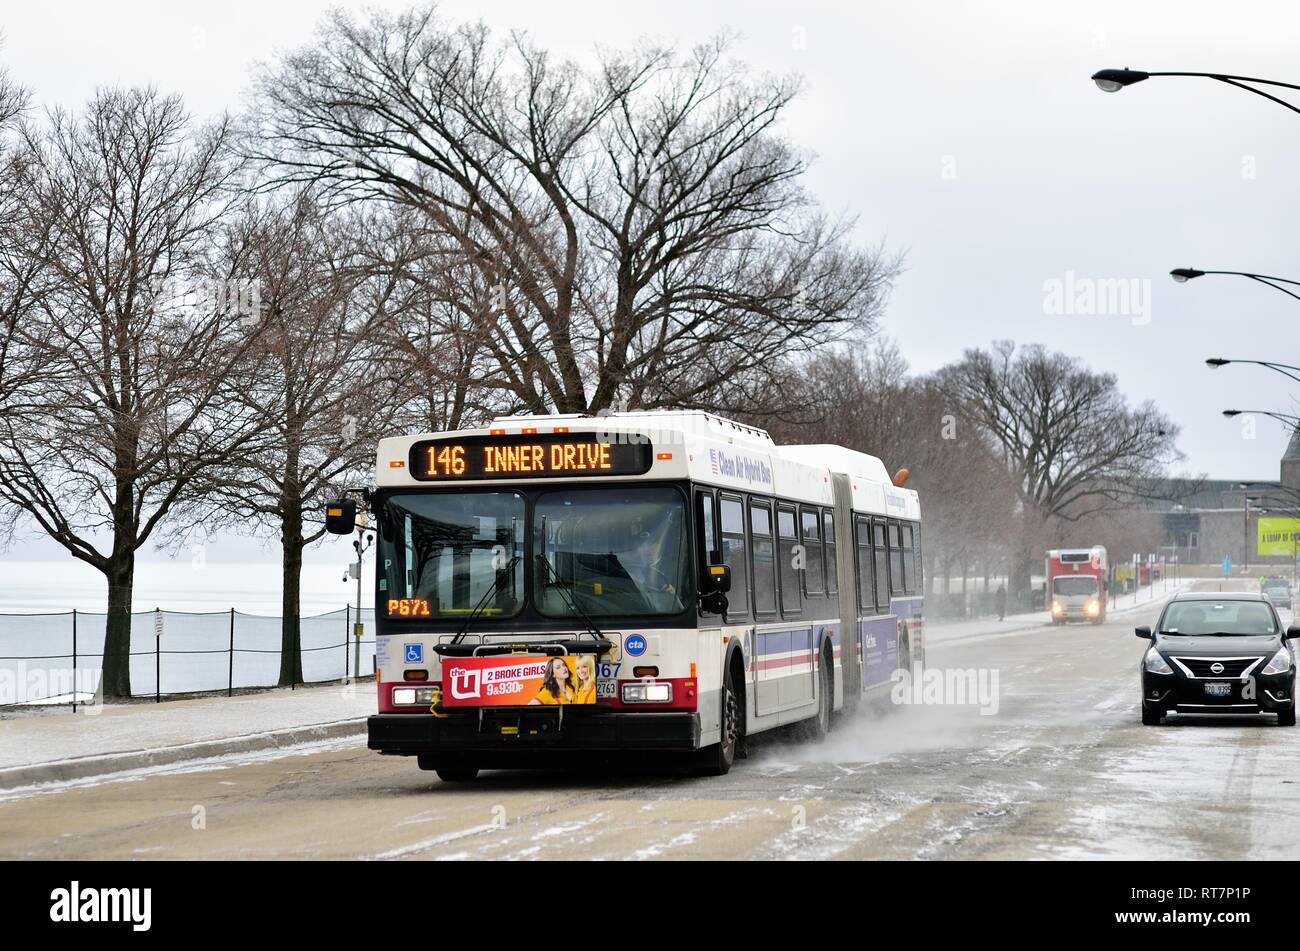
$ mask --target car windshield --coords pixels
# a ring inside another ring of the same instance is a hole
[[[523,553],[525,501],[517,492],[412,493],[387,497],[380,511],[380,565],[378,603],[381,613],[389,617],[460,617],[468,614],[486,597],[480,614],[507,616],[517,614],[523,603]]]
[[[1053,594],[1060,596],[1096,595],[1097,591],[1097,579],[1093,576],[1064,576],[1053,578]]]
[[[544,492],[537,497],[533,518],[535,571],[533,581],[538,611],[549,616],[575,617],[570,597],[587,616],[678,614],[689,604],[689,564],[684,499],[675,489],[657,487],[615,487]]]
[[[1160,632],[1167,634],[1190,635],[1274,635],[1278,630],[1272,609],[1266,604],[1258,601],[1226,600],[1196,600],[1171,602],[1161,621]]]

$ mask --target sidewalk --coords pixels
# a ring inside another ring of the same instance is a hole
[[[161,704],[134,703],[107,705],[74,714],[67,707],[55,712],[46,710],[0,719],[0,790],[37,783],[73,779],[223,755],[281,748],[311,741],[356,736],[360,743],[365,733],[365,717],[376,711],[375,689],[371,681],[356,684],[273,690],[262,693],[167,701]]]

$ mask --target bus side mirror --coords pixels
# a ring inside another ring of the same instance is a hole
[[[337,535],[350,535],[356,529],[356,505],[355,501],[344,499],[327,502],[326,508],[326,529],[329,533]]]
[[[725,594],[731,590],[731,576],[730,567],[726,565],[709,565],[707,571],[705,593],[712,593]]]
[[[1135,635],[1140,638],[1147,639],[1152,639],[1152,632],[1150,626],[1140,626],[1135,628]]]

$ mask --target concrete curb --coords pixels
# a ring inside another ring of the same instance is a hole
[[[42,783],[66,781],[104,776],[131,770],[171,765],[226,755],[290,748],[308,742],[366,735],[366,718],[359,718],[308,725],[290,729],[257,733],[144,750],[113,753],[0,769],[0,792]]]

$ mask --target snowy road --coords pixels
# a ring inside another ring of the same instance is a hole
[[[405,759],[384,758],[347,743],[232,759],[213,765],[160,770],[124,780],[86,782],[0,799],[0,857],[194,857],[597,858],[1300,858],[1300,729],[1275,727],[1272,720],[1173,722],[1156,729],[1138,723],[1136,667],[1145,645],[1132,635],[1132,625],[1153,621],[1153,609],[1094,627],[1047,628],[939,641],[930,649],[930,666],[997,670],[1000,690],[997,713],[983,716],[976,706],[910,706],[840,724],[828,742],[811,748],[780,738],[753,742],[750,756],[725,777],[706,779],[659,772],[620,775],[486,772],[474,785],[446,786]]]

